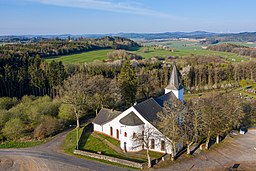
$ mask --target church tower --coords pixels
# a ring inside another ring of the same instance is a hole
[[[178,71],[175,63],[174,63],[172,72],[170,80],[168,85],[165,89],[165,94],[170,93],[168,92],[173,92],[176,97],[181,101],[183,102],[184,96],[184,89],[180,82],[179,76],[178,75]]]

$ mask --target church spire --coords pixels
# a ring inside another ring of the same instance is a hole
[[[170,80],[168,85],[165,89],[165,94],[172,92],[177,98],[178,99],[183,102],[184,93],[184,89],[182,85],[181,84],[179,77],[177,68],[175,63],[174,62],[173,67]]]
[[[183,88],[183,87],[180,82],[179,75],[178,77],[178,72],[175,62],[173,65],[173,68],[170,79],[168,86],[167,85],[166,89],[175,90],[179,90]]]

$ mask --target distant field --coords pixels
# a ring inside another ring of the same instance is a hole
[[[107,58],[107,53],[112,51],[114,50],[98,50],[87,52],[82,53],[80,54],[76,54],[63,56],[48,58],[46,58],[47,61],[51,61],[53,60],[58,61],[62,61],[62,62],[67,64],[70,63],[80,63],[91,62],[95,60],[103,60]]]
[[[162,57],[174,56],[189,57],[193,55],[212,56],[219,56],[231,61],[237,61],[235,62],[245,61],[250,59],[250,57],[242,56],[238,55],[234,53],[224,52],[220,52],[207,50],[203,50],[201,49],[197,50],[183,49],[184,50],[177,49],[177,51],[175,52],[173,52],[165,50],[155,49],[152,47],[141,47],[139,50],[135,51],[132,52],[145,58],[149,58],[157,56]],[[148,52],[143,52],[144,50],[142,49],[146,48]]]
[[[168,41],[164,42],[153,42],[142,44],[148,47],[142,47],[129,52],[131,52],[141,56],[145,58],[150,58],[158,56],[159,57],[167,57],[172,56],[189,57],[194,55],[209,56],[219,56],[225,59],[230,61],[237,62],[245,61],[250,59],[250,57],[245,56],[241,56],[234,53],[224,52],[213,51],[207,50],[202,49],[202,45],[198,44],[197,42],[181,41]],[[66,64],[71,63],[76,63],[74,64],[80,63],[91,62],[95,60],[102,60],[107,59],[107,53],[113,51],[112,49],[107,49],[109,50],[99,50],[81,53],[82,54],[76,54],[63,56],[48,58],[45,60],[50,61],[54,60],[59,61],[61,61]],[[153,47],[150,45],[155,45],[157,44],[166,45],[166,46],[177,49],[174,53],[168,50],[160,49]]]
[[[256,42],[220,42],[219,44],[227,43],[240,45],[245,46],[252,47],[256,47]]]
[[[156,42],[143,43],[141,44],[146,46],[157,45],[163,45],[180,50],[191,50],[198,49],[196,50],[202,49],[202,45],[197,42],[186,41],[184,40],[178,40],[176,41],[172,40],[174,41],[170,41]]]

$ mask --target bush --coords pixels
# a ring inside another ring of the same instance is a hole
[[[71,122],[76,120],[74,111],[71,105],[67,104],[61,104],[60,109],[59,107],[59,112],[58,116],[59,118],[68,122]]]
[[[46,115],[57,116],[59,112],[60,103],[56,102],[46,102],[42,103],[36,104],[37,113],[40,115]]]
[[[20,118],[15,118],[11,119],[7,122],[6,123],[3,129],[2,130],[4,136],[9,140],[16,140],[23,136],[26,130],[25,124],[24,124]]]
[[[17,104],[18,104],[18,102],[17,98],[16,98],[2,97],[4,98],[0,98],[0,109],[3,109],[8,110]]]
[[[0,110],[0,129],[4,127],[5,123],[10,119],[10,117],[6,110]]]
[[[63,129],[63,125],[58,121],[59,120],[55,118],[50,116],[45,116],[42,121],[41,124],[38,125],[35,129],[33,135],[33,137],[38,139],[47,138],[45,137],[53,136],[60,132]]]

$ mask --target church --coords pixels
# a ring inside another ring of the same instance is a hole
[[[140,103],[135,104],[126,110],[122,112],[104,108],[100,110],[100,111],[96,117],[93,121],[93,129],[95,132],[102,133],[116,139],[120,142],[120,147],[125,151],[130,152],[134,152],[139,151],[145,149],[145,147],[142,143],[140,146],[134,146],[134,138],[136,134],[141,133],[147,128],[154,132],[154,136],[150,137],[149,146],[150,146],[149,150],[164,153],[171,154],[171,146],[164,136],[157,128],[154,122],[157,118],[157,113],[163,110],[163,105],[166,101],[179,100],[183,103],[184,93],[184,89],[180,82],[176,65],[174,64],[168,86],[165,89],[165,94],[159,97],[155,98],[150,98]],[[176,152],[180,151],[183,147],[183,142],[178,142],[174,148]]]

